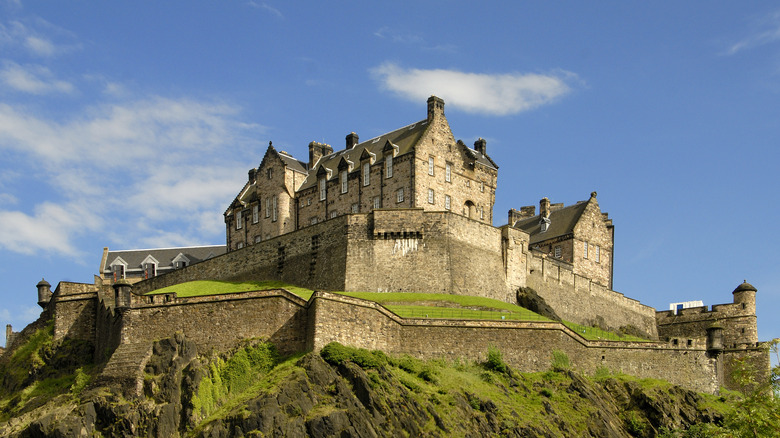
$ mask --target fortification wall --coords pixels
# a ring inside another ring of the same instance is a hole
[[[137,283],[134,287],[134,291],[140,294],[160,288],[188,281],[201,280],[243,281],[250,280],[279,280],[314,289],[344,290],[344,278],[349,216],[342,216],[309,227],[237,250],[178,270]]]
[[[182,298],[171,296],[153,303],[143,302],[149,297],[134,297],[132,307],[126,310],[120,310],[122,320],[121,343],[135,343],[170,337],[179,331],[197,344],[200,351],[216,350],[223,351],[234,346],[243,339],[260,338],[269,340],[284,354],[304,351],[306,343],[306,301],[286,291],[274,290],[202,297]]]
[[[530,252],[528,259],[529,271],[526,284],[537,292],[556,312],[563,319],[585,325],[602,325],[611,330],[618,330],[632,325],[652,339],[656,339],[658,335],[656,327],[655,309],[625,296],[589,279],[574,273],[570,264],[546,257],[536,252]]]
[[[426,212],[421,209],[374,210],[373,215],[351,215],[345,289],[349,291],[416,292],[459,294],[483,296],[509,302],[514,301],[514,292],[519,285],[507,285],[508,269],[514,271],[509,277],[512,283],[522,281],[522,275],[516,274],[524,271],[524,266],[505,265],[502,230],[459,215],[443,212]],[[522,235],[519,243],[512,240],[511,245],[522,245]]]
[[[96,286],[91,284],[60,282],[55,291],[49,304],[54,316],[54,340],[66,338],[84,340],[93,342],[95,338],[96,309],[98,297]]]
[[[713,393],[718,389],[716,360],[708,357],[702,343],[675,347],[659,342],[592,342],[584,339],[561,324],[552,322],[476,321],[418,319],[400,319],[377,304],[318,291],[311,299],[310,318],[316,319],[315,332],[310,337],[309,347],[316,350],[333,341],[368,349],[377,349],[396,354],[406,353],[422,358],[485,360],[488,346],[493,345],[501,350],[507,363],[520,371],[533,372],[546,370],[550,368],[552,352],[557,350],[567,353],[574,367],[586,373],[595,373],[599,366],[641,377],[663,379],[694,390]]]
[[[95,352],[94,359],[96,363],[103,363],[107,361],[119,345],[121,340],[122,327],[123,318],[119,311],[114,309],[112,303],[99,299],[96,309],[95,322]]]
[[[723,343],[726,348],[735,348],[745,346],[754,346],[757,342],[757,325],[756,316],[751,309],[747,308],[740,303],[730,303],[726,304],[713,305],[711,311],[705,306],[684,309],[656,312],[656,317],[658,328],[659,336],[663,338],[674,337],[705,337],[707,328],[717,322],[723,327]]]

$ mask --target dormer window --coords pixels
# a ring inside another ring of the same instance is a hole
[[[389,153],[386,157],[385,162],[385,172],[386,178],[391,178],[393,175],[393,155]]]
[[[148,279],[156,276],[156,270],[157,266],[155,263],[152,262],[144,264],[143,269],[144,267],[144,278]]]
[[[184,253],[179,253],[173,260],[173,265],[175,269],[180,269],[185,267],[189,265],[190,263],[189,259],[182,254]]]
[[[341,194],[342,193],[343,194],[348,192],[348,171],[343,169],[340,173]]]
[[[326,184],[327,182],[325,177],[321,177],[319,180],[319,200],[322,201],[326,200],[327,193]]]
[[[363,186],[368,186],[370,183],[370,163],[368,162],[364,162],[362,166],[362,170]]]
[[[546,232],[548,229],[551,223],[550,219],[549,218],[545,218],[543,217],[540,221],[540,231],[542,232]]]

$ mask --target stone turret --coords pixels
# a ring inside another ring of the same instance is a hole
[[[46,281],[47,280],[43,279],[36,285],[38,292],[38,303],[43,309],[47,306],[51,299],[52,295],[51,288],[51,284]]]
[[[719,323],[715,322],[706,329],[707,333],[707,352],[711,355],[716,356],[722,352],[724,348],[723,336],[723,332],[724,328]]]
[[[742,304],[743,309],[748,313],[752,314],[756,314],[756,295],[757,289],[745,281],[736,288],[733,292],[733,302],[736,304]]]
[[[127,280],[123,279],[119,279],[113,284],[115,300],[115,309],[126,309],[130,307],[132,286]]]

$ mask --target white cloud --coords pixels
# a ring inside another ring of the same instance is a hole
[[[15,204],[18,202],[17,198],[13,195],[9,193],[0,193],[0,205],[6,204],[11,205]]]
[[[6,86],[18,91],[39,95],[54,93],[63,93],[68,94],[73,92],[74,88],[72,84],[68,82],[56,79],[48,68],[41,66],[22,66],[13,62],[8,61],[4,63],[4,67],[0,72],[0,80]]]
[[[259,9],[263,9],[269,12],[270,12],[280,18],[283,18],[283,14],[277,9],[268,4],[269,3],[263,2],[259,3],[254,1],[250,1],[246,3],[255,8]]]
[[[529,73],[487,74],[462,72],[454,70],[437,69],[433,70],[411,69],[404,69],[393,63],[385,63],[371,70],[372,75],[380,82],[383,87],[413,101],[423,100],[432,95],[438,95],[450,105],[468,112],[498,115],[507,115],[529,110],[554,101],[570,92],[571,88],[568,83],[578,79],[575,74],[563,71],[547,75]]]
[[[749,35],[736,43],[732,44],[726,51],[726,55],[733,55],[741,51],[780,41],[780,11],[776,11],[760,19],[754,21],[752,25],[753,29]]]
[[[28,36],[25,40],[25,46],[31,51],[36,54],[40,56],[51,56],[56,54],[56,48],[54,44],[49,40],[45,38],[37,36]]]
[[[73,33],[50,23],[40,18],[29,20],[16,20],[0,23],[0,44],[24,50],[38,57],[47,58],[80,49],[80,44],[76,42],[77,38]]]
[[[66,121],[55,121],[8,104],[0,104],[0,152],[5,150],[19,157],[13,167],[46,172],[50,189],[30,214],[16,209],[0,208],[0,246],[14,252],[28,254],[52,252],[67,255],[78,255],[78,238],[88,235],[103,236],[104,244],[120,244],[126,247],[148,246],[152,243],[171,245],[208,243],[221,236],[223,227],[221,213],[244,181],[246,162],[258,160],[247,153],[256,150],[253,138],[262,127],[237,120],[238,109],[222,103],[153,97],[119,104],[92,106]]]

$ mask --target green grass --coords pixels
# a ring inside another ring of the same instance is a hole
[[[146,295],[155,295],[176,293],[178,297],[192,297],[255,291],[279,289],[283,288],[297,295],[308,301],[313,292],[312,290],[295,286],[278,281],[258,281],[236,282],[204,280],[198,280],[174,285],[152,291]]]
[[[517,305],[483,297],[450,294],[397,292],[393,293],[365,292],[333,292],[347,296],[377,302],[402,318],[424,318],[535,321],[550,321],[549,319]],[[307,301],[313,293],[312,289],[303,288],[279,281],[258,281],[236,282],[202,280],[183,283],[151,291],[148,295],[176,293],[178,297],[191,297],[277,289],[285,289]],[[634,336],[618,334],[595,328],[564,321],[565,325],[586,339],[591,340],[648,341]],[[435,303],[438,305],[426,305],[420,303]]]

